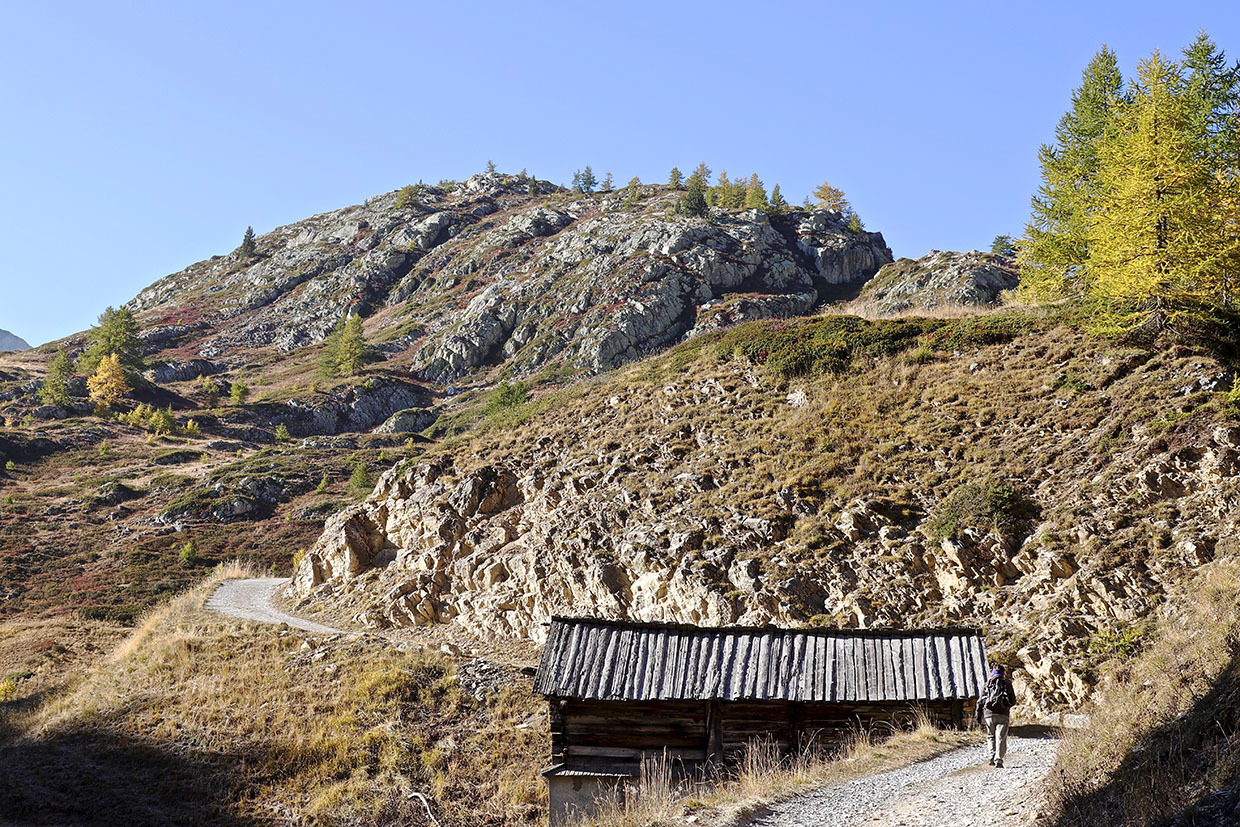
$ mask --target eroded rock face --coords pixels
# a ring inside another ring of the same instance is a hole
[[[687,407],[717,409],[734,404],[748,392],[749,375],[737,364],[733,378],[693,379],[662,388],[658,419],[673,431],[609,443],[606,452],[584,453],[572,436],[541,438],[514,458],[497,456],[484,465],[459,471],[448,456],[385,473],[369,499],[333,518],[296,573],[291,590],[299,600],[347,609],[362,623],[383,627],[453,623],[478,635],[540,639],[552,614],[573,614],[709,625],[813,622],[858,627],[980,625],[1004,642],[994,654],[1020,666],[1018,687],[1030,713],[1076,708],[1090,695],[1089,642],[1098,629],[1127,629],[1150,615],[1184,572],[1209,562],[1240,529],[1240,429],[1221,425],[1191,444],[1159,445],[1137,428],[1100,475],[1067,470],[1029,481],[1029,495],[1040,507],[1027,523],[1002,531],[965,528],[936,540],[930,496],[915,490],[910,495],[920,506],[895,508],[880,496],[817,503],[781,487],[740,506],[716,495],[752,472],[747,463],[734,460],[727,430],[704,429],[678,414]],[[1018,435],[1020,452],[1033,456],[1079,438],[1036,426],[1013,432],[998,422],[995,430]],[[624,391],[599,402],[598,421],[621,414],[641,391]],[[815,397],[796,389],[771,395],[802,416]],[[815,553],[791,538],[802,519],[819,526]],[[671,505],[655,503],[648,486],[653,472],[676,492]],[[1128,530],[1133,549],[1101,555],[1102,538]],[[1084,503],[1089,516],[1065,526],[1061,514]],[[1114,433],[1114,422],[1099,421],[1091,439]],[[955,449],[947,444],[931,455],[940,467]],[[1137,550],[1146,534],[1156,536],[1154,549]],[[1086,450],[1079,459],[1091,468],[1094,456]],[[1183,515],[1172,523],[1158,514]]]
[[[447,384],[495,363],[511,363],[516,375],[530,374],[551,361],[563,361],[575,372],[600,372],[725,322],[804,313],[816,304],[826,286],[864,282],[892,257],[880,233],[850,233],[838,213],[798,209],[774,218],[759,211],[714,211],[709,219],[677,217],[669,213],[677,194],[647,186],[636,204],[617,194],[576,194],[514,176],[476,175],[452,190],[421,186],[412,200],[398,209],[396,192],[280,228],[257,239],[258,255],[245,261],[233,254],[197,264],[144,289],[128,306],[150,319],[143,334],[151,350],[176,346],[214,364],[252,348],[293,349],[322,342],[345,311],[368,316],[387,311],[392,326],[416,321],[382,344],[390,359],[402,358],[426,380]],[[702,324],[702,307],[740,293],[747,298]],[[188,361],[157,368],[174,379],[193,369]]]
[[[873,307],[882,315],[954,307],[975,307],[998,304],[1002,291],[1015,289],[1018,282],[1018,271],[1014,261],[1004,256],[976,251],[958,252],[932,250],[926,255],[916,260],[904,259],[884,265],[873,279],[865,285],[859,298]]]

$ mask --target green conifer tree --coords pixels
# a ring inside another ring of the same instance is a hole
[[[1009,235],[996,235],[992,241],[990,248],[991,253],[1010,257],[1016,255],[1016,248],[1013,238]]]
[[[115,309],[109,306],[98,318],[98,325],[90,331],[91,344],[78,360],[77,369],[85,374],[94,372],[104,357],[115,354],[129,384],[134,384],[145,366],[141,353],[142,345],[137,322],[129,308]]]
[[[73,376],[73,368],[72,363],[66,351],[62,348],[58,352],[50,364],[39,391],[39,398],[47,405],[68,406],[71,401],[69,389],[69,383]]]
[[[674,166],[669,173],[668,184],[669,189],[674,190],[680,190],[684,188],[684,181],[683,176],[678,167]]]
[[[247,226],[243,239],[237,251],[238,257],[245,261],[256,256],[256,250],[255,235],[252,227]]]
[[[787,212],[790,206],[781,192],[780,185],[776,183],[771,192],[770,203],[767,211],[773,215],[779,215]]]
[[[1184,49],[1182,63],[1185,74],[1184,94],[1189,108],[1190,123],[1189,130],[1200,157],[1216,170],[1226,165],[1230,132],[1240,127],[1240,63],[1228,65],[1224,52],[1218,48],[1203,29],[1191,44]]]
[[[488,160],[486,166],[486,174],[495,174],[497,170],[495,163],[491,160]]]
[[[1084,292],[1089,254],[1089,227],[1096,212],[1098,149],[1113,121],[1116,107],[1123,102],[1123,81],[1115,53],[1104,46],[1094,57],[1083,72],[1081,86],[1072,92],[1072,106],[1061,118],[1055,132],[1055,144],[1041,146],[1039,157],[1042,169],[1042,183],[1034,198],[1031,218],[1020,246],[1021,288],[1025,295],[1043,298]]]
[[[582,192],[587,193],[591,193],[597,185],[597,180],[590,166],[588,164],[581,173],[580,184]]]
[[[348,484],[348,493],[354,499],[359,500],[364,498],[370,493],[374,486],[373,478],[363,462],[359,460],[353,467]]]
[[[674,211],[680,214],[692,217],[706,217],[710,214],[705,195],[705,187],[701,180],[696,178],[689,181],[688,186],[684,194],[678,200]]]
[[[601,192],[612,192],[614,183],[612,173],[608,170],[605,174],[601,184]]]

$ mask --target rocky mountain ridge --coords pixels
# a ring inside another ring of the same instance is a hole
[[[992,306],[999,304],[1001,295],[1016,288],[1018,283],[1018,270],[1014,260],[1005,256],[977,251],[960,252],[932,250],[918,259],[901,259],[883,266],[875,276],[864,285],[858,299],[881,316],[909,313]]]
[[[31,347],[25,340],[6,330],[0,329],[0,351],[17,351],[26,350]]]
[[[433,383],[449,383],[499,364],[510,374],[529,375],[557,363],[567,371],[592,373],[609,369],[719,323],[808,312],[831,285],[862,283],[892,258],[880,233],[851,232],[838,212],[798,209],[778,216],[755,210],[714,210],[708,219],[678,217],[669,212],[679,194],[664,187],[640,187],[637,198],[621,192],[579,194],[528,177],[478,174],[453,187],[420,186],[371,198],[363,204],[315,216],[257,237],[255,257],[219,256],[167,277],[142,291],[128,306],[148,322],[145,334],[153,349],[171,350],[209,372],[238,367],[246,354],[265,347],[287,352],[323,341],[343,313],[361,313],[383,359]]]

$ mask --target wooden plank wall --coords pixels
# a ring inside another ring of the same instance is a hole
[[[750,742],[769,741],[784,755],[810,748],[830,748],[861,727],[884,735],[913,721],[913,709],[907,704],[884,702],[845,704],[801,703],[776,700],[733,702],[705,701],[586,701],[571,699],[551,699],[552,762],[571,770],[639,774],[643,760],[669,758],[677,775],[700,775],[710,760],[734,763],[740,760]],[[939,726],[947,727],[964,723],[966,710],[959,701],[945,700],[921,705],[921,709]]]

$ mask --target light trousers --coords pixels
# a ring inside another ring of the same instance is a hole
[[[1007,740],[1011,717],[1007,714],[999,714],[985,713],[984,720],[988,735],[988,746],[992,760],[1003,760],[1006,753]]]

